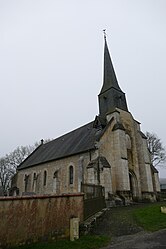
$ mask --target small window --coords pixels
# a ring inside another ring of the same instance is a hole
[[[37,180],[37,174],[35,172],[33,176],[33,181]]]
[[[69,183],[72,184],[73,184],[73,172],[74,174],[73,166],[70,166],[69,169]]]
[[[46,186],[47,180],[47,171],[45,169],[44,174],[43,181],[43,185]]]

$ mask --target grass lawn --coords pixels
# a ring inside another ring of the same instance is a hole
[[[28,245],[12,248],[13,249],[98,249],[105,246],[109,243],[110,239],[109,237],[105,236],[93,236],[87,235],[89,236],[84,236],[77,240],[72,242],[67,240],[63,240],[48,242],[39,243]]]
[[[166,214],[161,213],[160,208],[162,206],[166,206],[166,203],[157,203],[153,204],[138,208],[134,209],[133,208],[132,214],[137,224],[145,229],[145,230],[150,231],[154,231],[166,228]]]

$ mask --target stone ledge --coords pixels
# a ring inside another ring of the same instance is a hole
[[[98,223],[99,219],[104,215],[107,210],[109,210],[109,208],[105,208],[103,209],[87,219],[82,223],[80,225],[80,235],[85,235],[89,233],[90,233],[90,232],[94,226]]]
[[[84,193],[71,193],[73,194],[69,194],[53,195],[49,194],[41,195],[31,195],[27,196],[29,195],[25,196],[10,196],[0,197],[0,201],[15,200],[19,200],[34,199],[40,199],[53,198],[57,198],[61,197],[59,198],[77,197],[84,196]]]

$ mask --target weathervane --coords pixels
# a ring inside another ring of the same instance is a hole
[[[103,30],[104,36],[105,40],[107,35],[106,33],[106,29]]]

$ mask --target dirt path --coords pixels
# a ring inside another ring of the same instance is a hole
[[[126,206],[128,207],[120,207],[112,208],[105,213],[99,221],[97,225],[93,228],[92,232],[93,234],[102,235],[107,235],[113,237],[127,235],[129,235],[137,233],[143,230],[140,226],[139,228],[133,219],[132,220],[132,215],[130,215],[130,213],[133,209],[138,207],[132,207]]]

